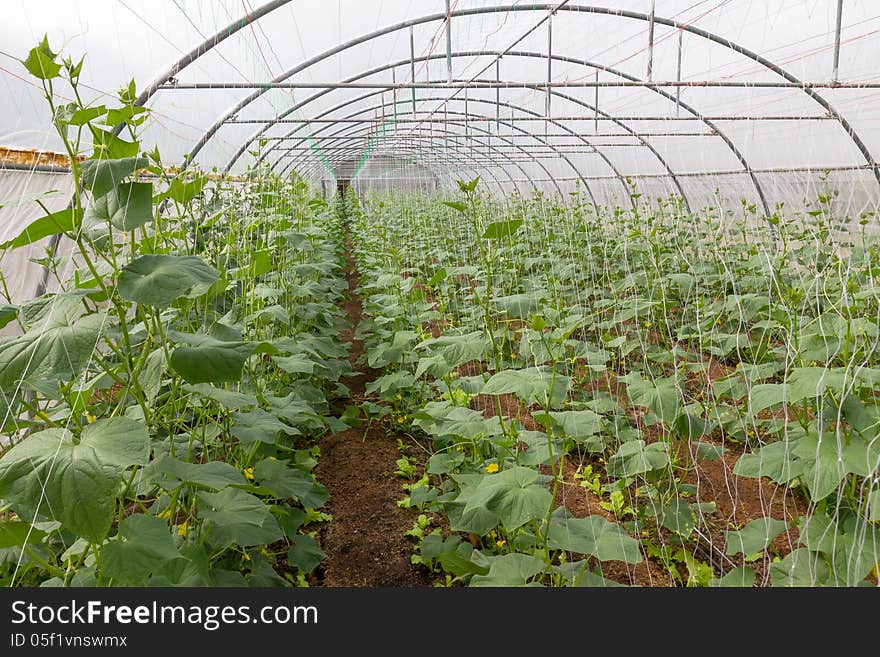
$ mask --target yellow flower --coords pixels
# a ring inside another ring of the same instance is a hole
[[[649,321],[644,323],[644,328],[648,328],[648,329],[652,328],[653,324]]]
[[[177,530],[178,536],[182,537],[186,537],[188,530],[188,526],[189,524],[188,520],[179,525]]]
[[[243,556],[246,561],[251,561],[251,557],[247,552],[243,553]]]
[[[506,541],[502,539],[498,540],[496,540],[496,545],[498,549],[503,548],[506,543]]]
[[[243,472],[245,476],[248,480],[254,480],[254,468],[252,467],[248,467],[250,468],[246,468]]]
[[[404,423],[404,418],[403,416],[399,416],[397,419],[397,422],[400,424]]]
[[[167,519],[171,517],[171,510],[170,508],[165,510],[158,514],[157,515],[156,517],[162,519]]]
[[[84,412],[83,414],[87,420],[89,424],[90,424],[96,421],[96,416],[91,414],[87,412]]]
[[[485,467],[485,471],[490,474],[496,473],[499,471],[500,467],[498,463],[492,463],[486,466]]]

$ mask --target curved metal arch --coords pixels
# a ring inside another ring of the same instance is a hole
[[[533,163],[539,167],[546,173],[549,178],[553,179],[553,176],[543,163],[526,150],[507,139],[502,138],[503,141],[519,149],[525,155],[531,159]],[[566,161],[575,173],[583,182],[586,187],[592,201],[596,206],[596,200],[586,180],[582,178],[582,174],[578,170],[570,161]],[[342,118],[353,118],[364,112],[374,111],[383,107],[387,107],[388,103],[384,103],[356,111]],[[499,156],[506,159],[509,164],[517,168],[527,180],[531,178],[519,164],[511,159],[510,156],[502,152]],[[341,104],[341,106],[328,109],[325,114],[345,107],[354,102],[377,94],[375,93],[367,94],[357,99],[353,99],[345,103]],[[477,115],[472,112],[465,113],[455,112],[447,112],[451,114],[464,117],[473,116],[495,120],[494,117],[488,117],[481,115]],[[478,131],[489,136],[497,136],[486,130],[471,125],[469,129]],[[534,136],[518,127],[501,120],[504,125],[509,125],[513,128],[522,131],[530,136]],[[563,196],[562,190],[554,179],[553,184],[560,196]],[[295,162],[295,160],[281,172],[282,176]],[[319,132],[330,128],[329,125],[316,131]],[[492,150],[496,151],[498,150],[490,146]],[[456,122],[447,122],[451,124],[456,124]],[[269,154],[273,149],[263,155]],[[426,101],[432,99],[422,99]],[[339,129],[344,131],[344,127]],[[511,183],[513,181],[511,176]]]
[[[260,6],[218,31],[179,59],[149,84],[136,99],[134,105],[143,106],[159,89],[179,72],[237,32],[275,10],[288,4],[294,0],[273,0]],[[114,129],[113,134],[118,135],[124,127],[125,123],[120,123]]]
[[[364,137],[362,132],[370,129],[367,127],[362,129],[356,134],[349,133],[338,138],[340,140],[360,139]],[[503,191],[503,183],[494,174],[491,170],[486,170],[487,174],[491,177],[491,182],[493,182]],[[475,162],[470,152],[466,149],[459,148],[456,144],[455,151]],[[280,172],[280,175],[284,175],[290,168],[293,162],[289,162]],[[270,169],[274,170],[279,165],[281,160],[282,155],[274,163],[270,164]],[[508,183],[517,186],[517,184],[506,170],[505,171],[509,179]],[[484,167],[478,164],[474,164],[474,170],[484,170]],[[449,131],[442,131],[442,134],[453,135],[459,134]],[[441,171],[434,171],[434,173],[439,175]],[[346,146],[344,148],[349,149],[352,147]],[[432,165],[430,169],[437,168]],[[410,155],[407,150],[406,155]],[[442,175],[447,175],[445,171]],[[514,164],[512,161],[508,164]]]
[[[486,171],[494,183],[498,185],[503,192],[503,182],[499,181],[492,171],[476,163],[473,170],[478,171]],[[517,162],[512,161],[508,155],[501,153],[501,156],[507,160],[507,164],[511,166],[515,166],[523,175],[527,179],[531,178]],[[507,184],[511,184],[518,192],[518,184],[506,169],[503,170],[509,179]],[[337,138],[341,140],[348,139],[362,138],[361,133],[355,134],[349,133]],[[460,153],[473,160],[472,154],[468,150],[455,146],[456,152]],[[279,173],[283,177],[295,162],[295,159],[284,166]],[[450,131],[437,129],[437,132],[452,136],[460,136],[460,133],[454,133]],[[274,170],[280,162],[280,158],[270,165],[270,169]],[[456,121],[455,125],[460,125]],[[361,130],[366,130],[369,128],[364,128]],[[532,188],[536,188],[534,184]],[[498,161],[503,163],[503,160]]]
[[[516,125],[501,119],[497,121],[532,138],[556,152],[562,160],[571,167],[575,174],[584,185],[594,205],[599,208],[589,184],[580,171],[564,154],[559,153],[558,149],[535,133],[531,133]],[[582,136],[563,124],[551,119],[547,121],[570,134],[595,150],[618,179],[625,191],[624,197],[629,201],[631,207],[635,207],[635,203],[631,197],[623,175],[607,157]],[[324,111],[316,117],[321,119],[330,113],[344,108],[356,102],[381,94],[382,90],[368,92],[348,100]],[[481,98],[472,98],[467,101],[505,107],[537,117],[542,117],[539,113],[527,109],[521,106],[505,102],[499,102]],[[447,102],[451,100],[464,103],[464,99],[452,98],[427,97],[419,100],[433,102]],[[380,109],[388,106],[388,102],[370,108],[370,110]],[[275,147],[260,156],[258,162],[262,161]],[[555,180],[554,185],[561,196],[564,196]],[[554,178],[544,166],[540,164],[541,168],[552,178]],[[355,117],[361,112],[357,112],[342,118]],[[307,141],[309,137],[302,137],[297,144]],[[496,117],[489,117],[479,115],[483,118],[496,121]],[[293,130],[286,135],[289,136],[297,130]],[[327,130],[327,126],[318,131]],[[525,176],[530,177],[523,172]]]
[[[462,17],[493,13],[503,13],[517,11],[552,11],[556,13],[564,11],[599,14],[644,21],[648,21],[685,31],[728,48],[752,60],[794,84],[802,84],[799,79],[787,71],[748,49],[729,40],[702,29],[659,16],[603,7],[576,5],[556,5],[532,3],[520,6],[516,5],[472,8],[424,16],[395,24],[345,42],[292,68],[273,79],[272,83],[282,82],[297,73],[327,58],[357,45],[390,33],[409,27],[454,17]],[[833,119],[837,120],[871,167],[876,179],[880,185],[880,171],[870,151],[847,120],[834,109],[832,105],[813,89],[803,87],[802,91],[826,110]],[[271,86],[256,90],[240,101],[210,127],[185,158],[184,169],[231,115],[235,114],[265,93]],[[756,179],[748,166],[747,171]]]
[[[579,170],[567,157],[539,136],[524,130],[520,127],[510,123],[500,118],[497,122],[525,134],[558,153],[560,158],[564,160],[571,168],[575,174],[583,183],[594,205],[598,208],[595,197],[588,183]],[[320,114],[319,118],[329,113],[346,107],[349,105],[382,93],[381,90],[364,94],[333,107]],[[501,138],[505,142],[517,148],[525,154],[546,173],[549,178],[554,178],[547,168],[536,158],[523,148],[519,146],[507,139]],[[387,107],[390,104],[384,103],[360,110],[342,118],[353,118],[366,111],[367,112]],[[483,115],[479,115],[469,112],[466,114],[455,112],[446,112],[454,115],[465,116],[475,116],[479,118],[484,118],[489,120],[496,121],[495,117],[490,117]],[[495,102],[484,99],[473,98],[468,101],[473,102],[492,104],[496,104]],[[471,126],[470,129],[479,131],[488,136],[497,136],[486,130]],[[447,100],[443,98],[427,97],[420,100],[424,101],[433,102]],[[512,105],[502,104],[519,111],[526,113],[532,113],[524,108]],[[561,197],[564,195],[557,182],[553,179],[553,183]],[[278,146],[269,150],[260,157],[262,159]],[[329,129],[329,125],[317,130],[316,134],[324,130]],[[530,178],[521,167],[517,166],[526,178]],[[609,161],[609,165],[618,176],[620,175]],[[301,143],[308,138],[303,138],[297,143]],[[567,129],[564,125],[559,127]],[[340,131],[346,129],[344,126]],[[632,198],[629,202],[633,203]],[[462,98],[459,102],[463,102]]]
[[[490,170],[488,173],[494,183],[503,191],[503,184]],[[456,151],[473,161],[475,161],[471,153],[470,153],[465,149],[456,148]],[[280,175],[284,175],[290,168],[296,160],[293,160],[281,170]],[[512,176],[505,169],[505,173],[509,179],[509,183],[516,187],[517,185]],[[280,156],[275,162],[270,165],[270,169],[273,170],[280,164],[281,158]],[[515,165],[518,163],[511,161],[509,157],[502,153],[501,155],[507,157],[509,165]],[[483,170],[484,168],[479,165],[475,164],[474,167],[475,170]],[[522,168],[517,166],[523,174],[524,176],[529,177],[525,173]],[[445,131],[445,134],[455,134],[449,131]],[[357,138],[361,138],[359,134]]]
[[[635,130],[625,123],[616,119],[610,114],[586,102],[567,95],[554,89],[550,89],[549,94],[576,103],[607,118],[636,139],[651,152],[668,174],[690,213],[691,209],[689,200],[676,174],[656,148]],[[262,127],[243,144],[223,170],[226,174],[247,149],[249,145],[281,120],[315,100],[333,91],[331,88],[314,94],[286,110]],[[750,168],[747,162],[733,142],[714,125],[704,119],[701,114],[686,103],[678,103],[709,127],[723,140],[748,172]],[[625,197],[630,198],[629,189],[625,182],[625,178],[599,149],[591,144],[584,136],[577,133],[561,123],[549,121],[597,150],[597,151],[625,188]],[[550,54],[552,59],[568,63],[573,63],[598,68],[627,79],[636,80],[639,79],[612,68],[573,58]],[[346,82],[354,81],[383,71],[410,63],[408,59],[374,68],[347,79]],[[463,51],[451,54],[452,57],[466,57],[496,55],[495,51]],[[504,55],[547,59],[548,55],[524,51],[509,51]],[[768,206],[762,189],[757,179],[752,176],[754,182],[763,206],[769,212]],[[425,61],[447,58],[445,54],[418,57],[413,61]],[[676,98],[655,87],[650,88],[675,102]],[[296,129],[286,133],[285,137],[291,136]],[[451,98],[446,101],[459,99]],[[302,141],[309,139],[305,136]]]

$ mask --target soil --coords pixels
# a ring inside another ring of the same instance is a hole
[[[325,510],[334,518],[319,530],[319,544],[327,556],[316,572],[315,585],[331,587],[419,587],[432,585],[429,576],[412,565],[413,544],[404,537],[404,532],[412,528],[415,517],[411,512],[395,504],[406,495],[401,486],[405,482],[394,474],[398,457],[397,435],[381,424],[375,424],[370,428],[354,428],[324,437],[320,442],[321,455],[315,472],[318,480],[328,488],[331,496]],[[351,402],[358,403],[365,399],[365,385],[380,375],[380,371],[361,368],[360,361],[364,353],[363,341],[354,339],[354,332],[362,316],[362,304],[356,293],[358,278],[353,257],[346,251],[346,275],[349,291],[343,306],[352,327],[341,334],[341,340],[351,343],[349,360],[356,374],[343,381],[351,390]]]

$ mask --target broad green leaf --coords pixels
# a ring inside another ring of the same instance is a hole
[[[571,378],[557,374],[555,378],[550,371],[542,368],[531,367],[523,370],[504,370],[493,375],[486,383],[481,390],[482,394],[496,395],[507,394],[514,394],[527,404],[537,403],[543,405],[549,402],[551,406],[559,406],[565,398],[571,383]]]
[[[26,522],[18,521],[5,521],[0,523],[0,550],[11,547],[22,547],[26,544],[35,544],[39,543],[46,537],[46,533]]]
[[[0,389],[6,390],[18,387],[23,380],[69,379],[80,374],[86,367],[98,342],[106,318],[103,312],[81,317],[84,311],[80,296],[72,294],[62,294],[42,298],[32,306],[23,309],[25,323],[28,329],[23,335],[0,339]]]
[[[287,554],[288,562],[299,569],[306,574],[311,573],[314,569],[326,556],[318,546],[315,540],[312,536],[301,534],[292,539],[290,547]]]
[[[35,47],[30,50],[27,58],[23,62],[25,67],[31,75],[43,80],[48,80],[59,77],[62,65],[55,61],[57,54],[50,49],[47,36],[44,36],[43,40]]]
[[[696,526],[698,521],[697,508],[681,497],[676,495],[667,501],[662,501],[653,505],[649,512],[655,514],[662,527],[684,538],[689,538]]]
[[[443,474],[449,474],[458,468],[464,461],[465,457],[463,452],[454,451],[456,452],[440,452],[435,454],[429,459],[427,467],[427,472],[434,475]]]
[[[581,411],[541,412],[533,413],[534,418],[543,423],[548,421],[563,431],[565,435],[575,439],[581,439],[590,437],[601,431],[603,418],[595,412],[588,410]]]
[[[482,235],[482,239],[498,239],[512,235],[524,224],[523,220],[517,219],[490,223],[487,227]]]
[[[694,441],[690,444],[696,448],[696,454],[697,458],[708,460],[720,460],[726,451],[726,449],[722,446],[704,442]]]
[[[681,392],[675,377],[662,378],[654,381],[642,379],[637,373],[631,373],[627,379],[627,393],[632,404],[649,408],[669,427],[672,427],[679,414],[681,402]]]
[[[157,471],[182,483],[201,486],[216,490],[220,490],[232,485],[245,485],[247,482],[242,472],[230,464],[222,461],[211,461],[201,464],[187,462],[165,455],[156,464]]]
[[[749,412],[752,416],[756,415],[763,410],[780,404],[786,401],[791,401],[790,393],[786,384],[758,384],[751,387],[749,391]]]
[[[622,444],[618,450],[608,461],[607,467],[609,475],[617,477],[630,477],[643,474],[666,468],[669,464],[668,444],[663,442],[656,442],[648,445],[642,440],[631,440]]]
[[[149,354],[139,377],[139,381],[147,402],[152,404],[160,390],[167,365],[166,361],[165,350],[161,346]]]
[[[300,435],[299,430],[282,422],[275,416],[258,408],[248,412],[236,412],[231,415],[232,422],[231,433],[242,442],[247,443],[260,442],[270,444],[275,443],[279,433],[283,433],[287,435]]]
[[[415,346],[416,350],[428,350],[431,354],[441,356],[446,364],[450,367],[454,367],[470,361],[483,359],[491,345],[483,332],[472,332],[461,335],[444,335],[426,340]]]
[[[575,518],[563,506],[553,512],[548,534],[548,547],[596,557],[601,561],[615,560],[633,564],[643,561],[638,540],[630,536],[617,524],[597,515],[592,515],[582,518]]]
[[[449,551],[438,555],[437,559],[445,570],[453,574],[458,577],[468,574],[485,575],[489,572],[490,568],[486,566],[479,565],[459,554],[458,551]]]
[[[249,272],[250,276],[255,278],[264,274],[272,270],[273,266],[271,254],[271,250],[260,250],[252,253],[249,268]]]
[[[254,478],[262,488],[266,488],[279,498],[292,498],[307,508],[321,508],[329,498],[329,494],[326,488],[315,480],[314,476],[297,468],[290,467],[280,460],[265,459],[257,463],[254,467]]]
[[[144,585],[152,574],[163,569],[168,562],[181,558],[167,522],[141,513],[126,518],[120,523],[118,537],[104,545],[100,554],[100,569],[105,576],[111,578],[114,585]]]
[[[821,367],[794,368],[789,375],[788,380],[790,395],[790,401],[795,402],[823,396],[826,388],[837,390],[842,390],[846,374],[846,368],[838,368],[828,369]]]
[[[444,507],[450,520],[450,527],[453,531],[472,532],[478,535],[485,535],[499,524],[500,520],[497,514],[479,505],[468,506],[469,502],[476,490],[485,475],[477,474],[457,474],[452,477],[461,487],[459,494],[454,500],[444,502]]]
[[[304,354],[296,354],[289,356],[273,356],[272,360],[281,370],[290,374],[313,374],[316,366],[316,362]]]
[[[181,204],[187,204],[203,190],[209,179],[204,176],[199,176],[191,180],[186,181],[179,177],[174,178],[165,194],[166,196],[171,198]]]
[[[87,211],[85,220],[89,225],[111,223],[115,228],[125,231],[131,231],[147,223],[153,219],[153,211],[152,200],[153,188],[152,183],[146,183],[124,182],[119,184],[112,192],[97,198]]]
[[[140,145],[136,142],[130,142],[114,135],[112,131],[103,130],[89,123],[89,128],[92,135],[94,153],[91,159],[102,160],[114,160],[130,158],[135,158],[138,154]]]
[[[872,522],[880,522],[880,488],[874,488],[867,497],[868,515],[868,520]]]
[[[841,458],[836,437],[832,434],[819,435],[812,431],[798,441],[794,449],[794,453],[802,464],[801,481],[808,490],[813,501],[818,502],[824,499],[836,491],[846,476],[848,470],[845,460]]]
[[[758,449],[751,453],[745,453],[738,460],[733,470],[734,475],[756,478],[767,477],[778,483],[787,483],[800,475],[803,471],[804,463],[794,455],[793,450],[798,441],[781,440]]]
[[[107,113],[107,107],[103,105],[86,107],[74,111],[67,122],[71,125],[81,126],[102,116]]]
[[[787,522],[768,517],[763,517],[751,521],[740,530],[736,531],[725,531],[726,554],[731,556],[741,553],[745,555],[751,555],[763,551],[788,526]]]
[[[196,393],[202,397],[213,400],[228,409],[236,409],[251,406],[255,406],[258,402],[257,398],[251,395],[219,388],[205,383],[191,385],[184,385],[183,389],[188,392]]]
[[[479,508],[485,509],[498,516],[507,529],[513,530],[533,520],[537,520],[547,515],[553,497],[545,484],[545,478],[532,468],[516,466],[496,474],[485,475],[473,491],[464,509],[465,514]]]
[[[19,308],[16,306],[8,304],[0,304],[0,328],[4,327],[14,320],[15,320],[19,313]]]
[[[121,296],[127,300],[142,304],[163,308],[171,305],[176,299],[189,294],[196,296],[204,293],[219,277],[219,272],[197,256],[157,255],[144,255],[125,266],[118,279],[118,289]]]
[[[94,159],[85,161],[82,165],[82,183],[85,189],[91,191],[94,198],[98,198],[114,189],[128,176],[137,170],[147,168],[149,164],[149,159],[145,157],[131,157],[118,159]]]
[[[696,439],[701,437],[707,433],[707,422],[700,417],[692,415],[688,413],[681,413],[675,420],[672,426],[673,431],[677,436],[687,440],[696,442]]]
[[[462,213],[467,212],[468,206],[465,204],[457,202],[444,201],[443,204],[457,211]]]
[[[788,554],[782,561],[770,564],[770,575],[772,587],[812,587],[821,586],[827,582],[830,573],[827,565],[821,556],[805,548],[799,548]]]
[[[124,469],[134,465],[145,465],[149,462],[150,454],[150,440],[147,428],[143,423],[122,417],[114,417],[97,420],[84,428],[82,435],[82,443],[88,443],[100,456],[103,463],[108,463]]]
[[[39,218],[30,224],[15,238],[0,245],[0,249],[15,249],[38,241],[48,236],[74,232],[82,215],[81,210],[74,211],[71,207]]]
[[[724,588],[731,587],[750,588],[754,586],[757,578],[755,571],[751,568],[747,567],[738,567],[733,569],[720,578],[711,580],[709,587],[717,587]]]
[[[257,348],[253,343],[237,342],[225,342],[204,336],[193,346],[179,347],[171,353],[170,366],[190,384],[207,383],[236,382],[241,379],[244,364]]]
[[[477,574],[472,576],[469,585],[475,587],[525,587],[530,579],[543,572],[545,565],[543,561],[535,556],[518,553],[512,553],[496,557],[492,557],[488,574],[484,575]]]
[[[60,429],[48,429],[28,437],[4,454],[0,462],[0,498],[7,502],[23,517],[33,517],[37,511],[48,517],[53,517],[74,533],[98,544],[105,538],[110,527],[116,508],[116,490],[122,479],[123,469],[114,463],[106,460],[99,450],[85,438],[75,445],[71,432]]]
[[[209,537],[211,543],[221,546],[236,544],[242,547],[268,544],[282,538],[282,532],[275,518],[268,507],[258,498],[238,488],[229,487],[215,493],[200,492],[197,496],[202,505],[198,512],[201,518],[211,523]]]
[[[590,569],[591,563],[587,560],[580,561],[568,561],[552,567],[555,572],[563,577],[566,581],[567,586],[587,587],[592,588],[623,587],[624,585],[606,578]]]
[[[841,586],[855,586],[861,584],[880,561],[880,528],[866,522],[860,517],[842,514],[828,515],[817,510],[813,515],[800,517],[798,522],[800,533],[800,543],[812,552],[821,552],[830,566],[829,583]],[[829,513],[834,513],[834,509],[830,506]]]

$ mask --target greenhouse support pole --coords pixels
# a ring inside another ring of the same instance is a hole
[[[656,0],[651,0],[650,11],[648,21],[648,36],[647,69],[646,78],[649,82],[652,81],[653,57],[654,45],[655,23],[655,8]]]
[[[552,54],[553,50],[553,33],[552,29],[553,19],[553,11],[551,10],[548,15],[547,28],[548,43],[547,48],[547,82],[548,86],[545,98],[545,116],[551,117],[551,102],[552,66],[553,58]],[[545,123],[545,128],[547,127]]]
[[[597,68],[595,71],[595,80],[597,84],[595,88],[594,101],[594,132],[598,133],[599,127],[599,88],[598,84],[599,78],[599,71]]]
[[[835,39],[833,57],[833,63],[832,82],[836,83],[839,79],[839,61],[841,41],[842,22],[843,4],[843,0],[838,0],[836,16]]]
[[[676,75],[676,81],[681,82],[682,64],[683,36],[683,31],[679,30],[678,33],[677,56]],[[676,116],[680,118],[681,102],[681,86],[676,87]]]
[[[410,45],[410,57],[411,79],[414,84],[416,81],[415,57],[414,34],[414,27],[411,25],[409,29]],[[414,119],[416,116],[416,90],[414,85],[412,88],[412,115]]]
[[[452,55],[451,32],[451,23],[452,17],[450,4],[450,0],[446,0],[445,4],[446,8],[446,26],[445,30],[446,36],[446,52],[447,74],[448,83],[451,83],[453,78],[452,67]]]
[[[500,85],[496,90],[496,133],[500,133]],[[500,82],[501,79],[500,74],[500,63],[502,55],[499,54],[495,61],[495,74],[496,82]]]

